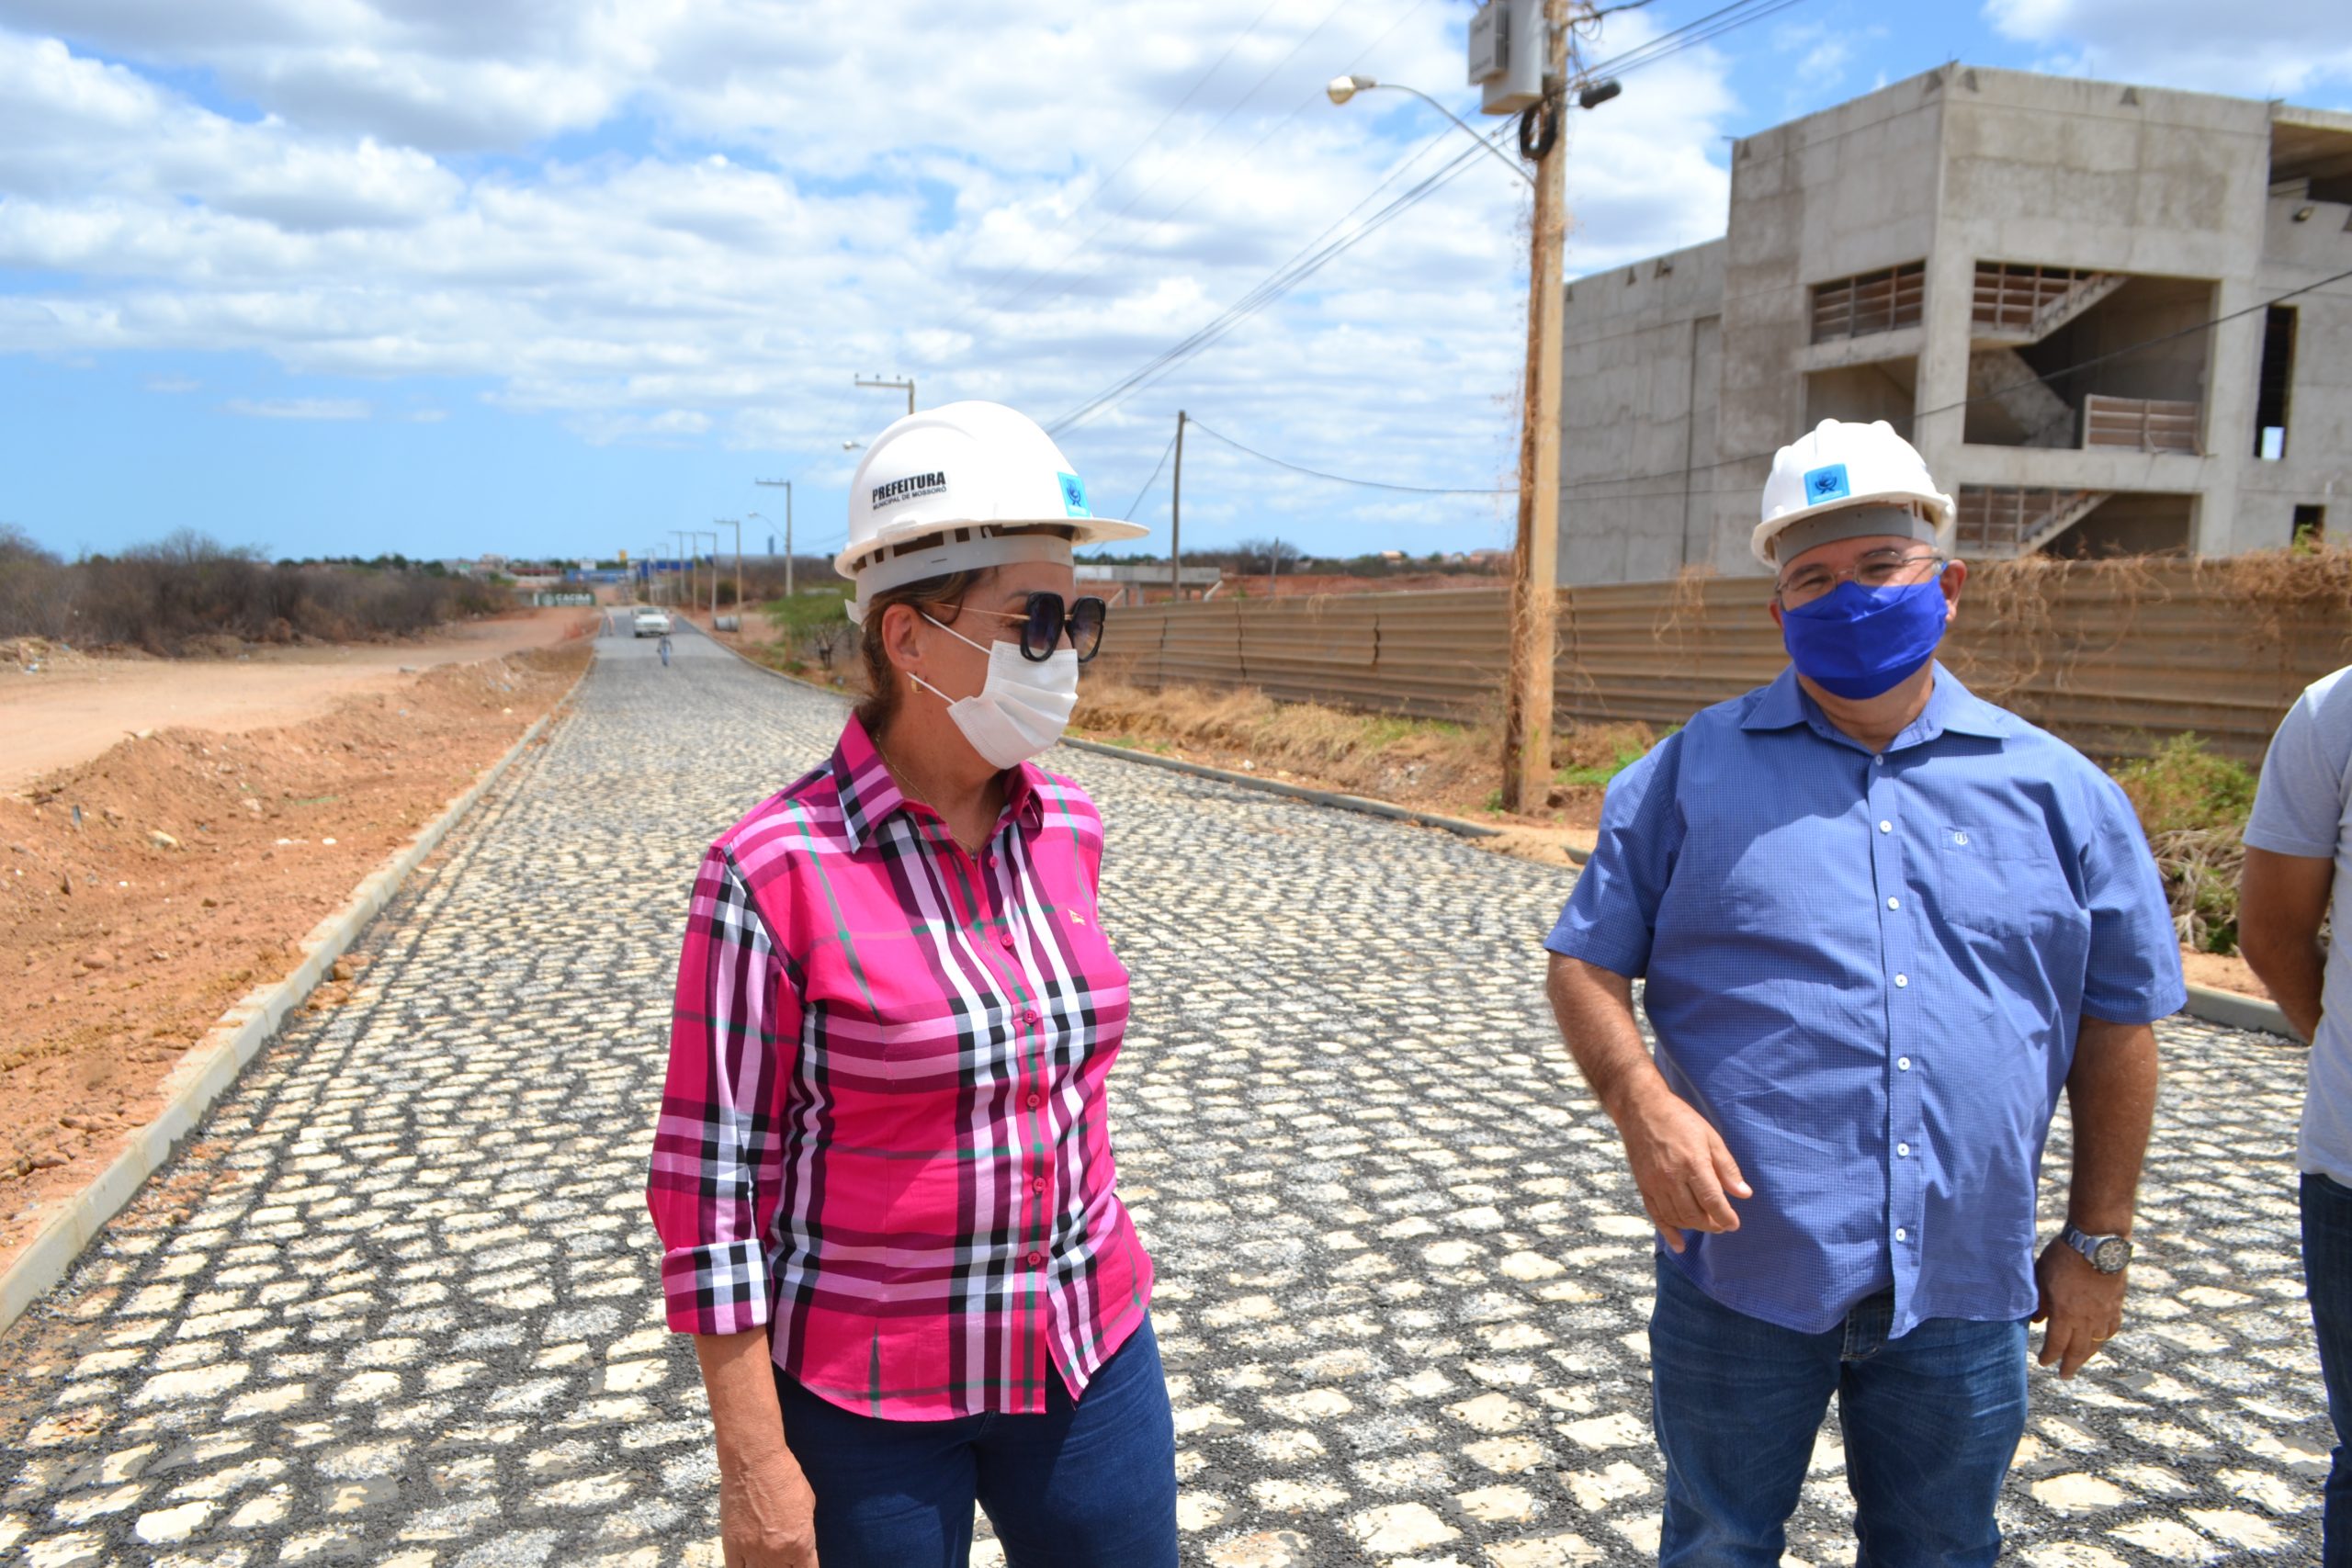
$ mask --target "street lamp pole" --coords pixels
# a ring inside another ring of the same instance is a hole
[[[700,540],[707,536],[711,540],[713,559],[709,572],[709,593],[708,598],[709,611],[714,622],[714,633],[717,610],[718,564],[717,558],[720,535],[714,529],[707,530],[691,530],[691,536],[698,547]]]
[[[1359,93],[1378,90],[1398,91],[1411,95],[1438,110],[1508,167],[1521,179],[1532,185],[1534,180],[1524,168],[1437,99],[1417,88],[1400,84],[1384,82],[1361,74],[1351,74],[1334,78],[1326,87],[1327,96],[1336,105],[1343,105]]]
[[[1183,436],[1189,415],[1180,409],[1174,447],[1174,467],[1171,495],[1170,568],[1170,603],[1181,602],[1181,498]]]
[[[910,417],[915,412],[916,385],[912,378],[854,378],[854,385],[862,388],[883,389],[903,389],[907,395],[907,412]]]
[[[673,528],[669,531],[677,548],[682,570],[685,572],[687,578],[684,602],[689,608],[695,597],[693,566],[686,531]]]
[[[786,598],[790,599],[795,593],[794,579],[793,513],[792,483],[791,479],[755,479],[755,485],[773,488],[779,487],[785,490],[786,513],[785,530]]]

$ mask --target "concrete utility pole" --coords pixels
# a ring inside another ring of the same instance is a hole
[[[854,385],[862,388],[906,390],[908,403],[907,413],[911,416],[916,411],[915,401],[916,390],[915,383],[912,378],[854,378]]]
[[[1550,784],[1556,643],[1561,364],[1566,152],[1560,137],[1565,111],[1569,27],[1577,0],[1544,0],[1547,39],[1546,96],[1534,114],[1537,123],[1527,356],[1511,607],[1510,680],[1506,696],[1501,795],[1506,810],[1540,809]]]
[[[685,603],[690,605],[694,596],[691,559],[684,530],[673,529],[668,530],[677,551],[681,568],[687,575]],[[677,602],[673,592],[673,603]]]
[[[786,596],[788,600],[795,593],[794,567],[792,481],[788,479],[755,479],[755,485],[773,488],[779,487],[785,489],[786,513],[785,527]]]
[[[736,519],[716,518],[714,523],[733,527],[735,547],[735,576],[736,602],[739,616],[742,614],[743,599],[743,582],[741,547],[741,521]],[[716,618],[716,563],[714,559],[713,615]],[[717,536],[714,533],[714,557],[717,550]]]
[[[1171,502],[1170,581],[1171,603],[1181,601],[1181,487],[1184,429],[1189,416],[1180,409],[1174,447],[1174,468]]]
[[[710,564],[708,599],[709,612],[715,622],[718,605],[717,601],[718,570],[717,555],[718,550],[719,536],[716,530],[691,530],[691,536],[697,547],[702,537],[708,537],[712,544],[712,560]]]

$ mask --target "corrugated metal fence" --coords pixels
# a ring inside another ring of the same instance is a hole
[[[1982,573],[1971,585],[1941,656],[1970,686],[2099,755],[2129,755],[2174,734],[2193,730],[2230,754],[2255,760],[2292,697],[2309,682],[2352,659],[2352,622],[2337,600],[2286,604],[2211,566],[2168,562],[2131,568],[2065,564]],[[1507,596],[1498,589],[1119,607],[1108,617],[1105,665],[1137,685],[1251,686],[1282,699],[1473,721],[1498,713],[1507,660]],[[1786,662],[1762,579],[1700,578],[1562,590],[1556,673],[1557,720],[1679,723],[1698,709],[1771,679]]]

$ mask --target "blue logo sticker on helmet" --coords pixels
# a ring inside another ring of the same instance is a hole
[[[1806,504],[1813,505],[1850,497],[1851,491],[1846,464],[1838,463],[1807,471],[1804,477]]]
[[[1067,472],[1057,472],[1067,515],[1084,517],[1091,516],[1084,482],[1079,476]]]

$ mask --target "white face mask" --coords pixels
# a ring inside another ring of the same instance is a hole
[[[917,685],[947,702],[949,716],[981,758],[1001,771],[1043,753],[1061,738],[1075,707],[1080,666],[1075,649],[1060,646],[1044,661],[1027,660],[1015,643],[997,642],[984,647],[990,662],[982,691],[976,696],[954,700],[918,676],[910,676]],[[925,620],[977,649],[982,646],[926,615]]]

